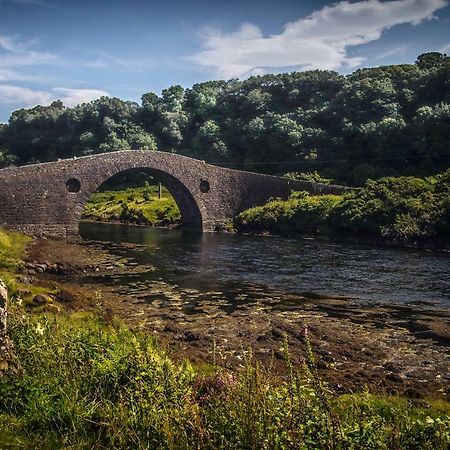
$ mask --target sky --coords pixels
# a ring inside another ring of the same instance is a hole
[[[345,75],[359,68],[389,64],[412,63],[420,53],[438,51],[450,54],[450,8],[448,0],[354,0],[350,1],[272,0],[122,0],[59,1],[53,0],[0,0],[0,122],[7,122],[12,111],[20,108],[47,105],[60,98],[69,107],[107,95],[139,102],[142,94],[152,91],[158,94],[165,88],[175,84],[190,88],[194,83],[215,79],[247,78],[252,75],[316,69],[335,70]]]

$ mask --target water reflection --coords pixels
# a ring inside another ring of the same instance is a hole
[[[155,269],[142,274],[125,274],[102,281],[116,285],[125,290],[144,293],[149,281],[160,281],[185,290],[193,289],[198,293],[212,293],[216,291],[234,298],[246,292],[260,293],[261,298],[273,297],[277,293],[296,293],[309,292],[347,296],[363,302],[377,303],[394,302],[408,303],[425,302],[446,307],[450,306],[450,259],[448,255],[427,253],[421,251],[371,247],[306,240],[207,233],[95,223],[82,223],[79,229],[84,239],[104,242],[104,247],[119,257],[127,257],[135,264],[151,266]]]

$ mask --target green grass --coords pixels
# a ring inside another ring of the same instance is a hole
[[[20,233],[4,230],[0,228],[0,270],[15,270],[22,263],[21,259],[26,246],[32,239]]]
[[[27,245],[31,242],[31,238],[18,232],[8,231],[0,228],[0,277],[7,286],[10,291],[13,292],[17,289],[18,285],[16,278],[23,265],[22,259]]]
[[[162,191],[162,199],[158,198],[156,186],[147,186],[139,188],[130,188],[120,191],[96,192],[85,206],[83,215],[83,219],[114,222],[132,223],[141,225],[158,226],[176,225],[180,223],[180,213],[175,201],[168,191],[164,187]]]
[[[85,313],[71,314],[26,314],[22,308],[12,302],[10,313],[10,333],[20,368],[19,375],[0,378],[0,448],[189,448],[270,449],[277,448],[332,449],[446,449],[450,441],[449,403],[442,401],[413,401],[402,398],[379,397],[367,394],[334,397],[317,375],[309,342],[304,340],[311,356],[297,367],[291,363],[287,344],[285,350],[288,376],[281,381],[247,355],[243,369],[234,373],[218,368],[208,368],[207,373],[195,369],[189,362],[175,363],[159,348],[152,337],[130,329],[109,318]]]

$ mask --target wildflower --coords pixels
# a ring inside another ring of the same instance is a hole
[[[35,332],[39,335],[43,335],[45,330],[44,329],[44,328],[39,322],[36,327]]]

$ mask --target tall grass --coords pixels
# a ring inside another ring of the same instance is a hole
[[[218,368],[207,374],[195,369],[189,362],[175,363],[159,348],[152,337],[130,330],[121,324],[97,315],[77,314],[27,314],[13,302],[10,313],[10,334],[20,366],[19,375],[0,378],[0,448],[131,448],[136,449],[173,448],[282,449],[286,448],[321,449],[386,449],[397,448],[420,449],[446,449],[450,441],[449,404],[445,402],[424,402],[416,404],[406,399],[375,397],[367,394],[334,397],[317,375],[312,351],[307,335],[305,341],[308,356],[305,361],[291,362],[287,341],[284,346],[288,376],[282,379],[275,378],[271,370],[258,364],[250,353],[242,369],[234,373]]]

